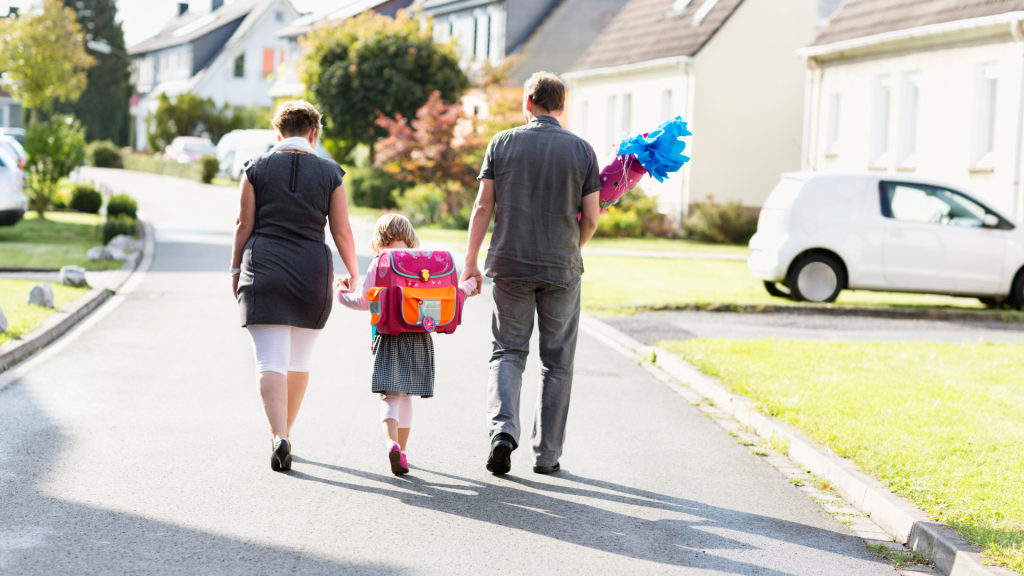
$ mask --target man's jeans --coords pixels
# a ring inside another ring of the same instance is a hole
[[[536,311],[539,327],[539,349],[542,366],[540,387],[531,438],[536,466],[551,466],[561,457],[571,390],[580,311],[580,279],[568,284],[525,283],[496,279],[493,283],[493,299],[492,332],[494,337],[488,385],[488,414],[490,436],[503,432],[511,435],[518,445],[520,434],[519,406],[523,372],[525,367]]]

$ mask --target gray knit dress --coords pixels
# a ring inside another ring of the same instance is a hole
[[[342,182],[344,171],[333,161],[313,155],[282,151],[256,157],[245,164],[245,174],[255,191],[256,204],[255,227],[244,248],[238,290],[238,301],[242,326],[255,325],[285,325],[302,328],[323,329],[332,309],[333,258],[331,250],[325,241],[325,229],[332,193]]]

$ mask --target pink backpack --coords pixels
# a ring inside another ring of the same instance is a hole
[[[443,250],[396,250],[383,250],[373,275],[374,287],[367,291],[371,316],[371,323],[376,331],[386,334],[399,334],[405,332],[433,332],[452,334],[460,323],[466,295],[458,286],[458,276],[451,253]]]

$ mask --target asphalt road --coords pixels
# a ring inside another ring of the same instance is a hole
[[[293,432],[296,461],[290,474],[270,472],[268,431],[255,388],[251,347],[229,292],[229,240],[234,211],[234,193],[171,179],[118,171],[92,171],[90,175],[139,198],[143,215],[157,227],[156,260],[135,291],[117,306],[106,304],[90,327],[73,333],[52,355],[0,393],[0,575],[175,574],[609,574],[892,575],[892,567],[868,555],[863,542],[672,390],[588,334],[582,334],[562,472],[551,476],[533,475],[527,449],[514,453],[512,474],[500,479],[485,472],[484,394],[490,345],[489,294],[470,300],[459,332],[436,338],[438,377],[436,398],[415,400],[415,423],[410,444],[411,475],[397,479],[388,472],[379,425],[377,396],[370,393],[369,332],[365,316],[337,307],[317,344],[306,401]],[[532,406],[539,369],[531,356],[524,388],[524,406]]]
[[[1024,324],[1008,322],[960,322],[778,313],[746,313],[683,311],[666,311],[632,315],[601,317],[602,320],[647,345],[652,345],[665,340],[700,338],[723,338],[736,339],[775,338],[809,340],[887,341],[892,342],[924,341],[957,343],[988,342],[1024,343]]]

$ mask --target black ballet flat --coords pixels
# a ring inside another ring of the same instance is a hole
[[[273,443],[273,449],[271,459],[271,467],[273,471],[287,471],[291,470],[292,462],[290,441],[284,439],[280,439]]]

